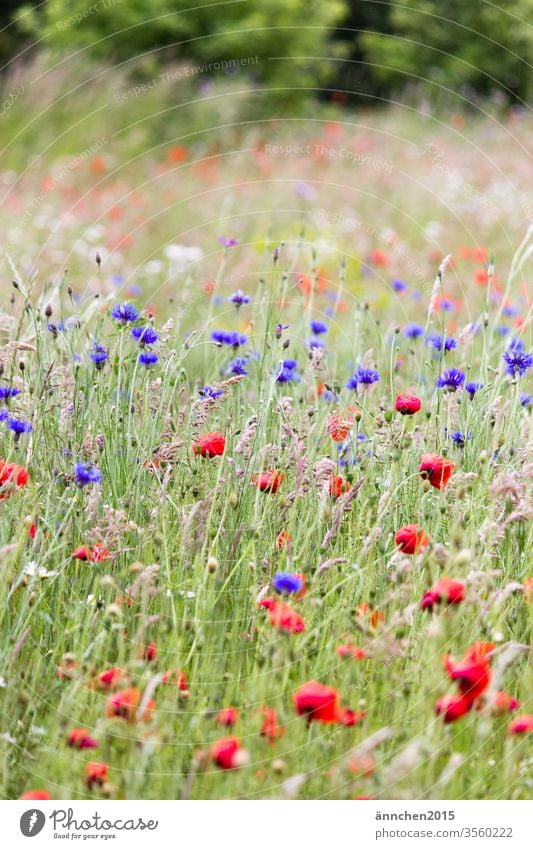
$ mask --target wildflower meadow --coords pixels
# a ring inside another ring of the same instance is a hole
[[[5,145],[0,165],[2,265],[0,336],[1,793],[4,799],[49,800],[337,799],[341,800],[530,799],[533,791],[533,533],[531,203],[527,149],[532,120],[521,109],[438,112],[426,104],[340,112],[336,102],[301,115],[245,119],[234,114],[235,99],[204,87],[192,107],[171,105],[163,81],[137,93],[117,68],[102,80],[88,80],[86,100],[56,66],[39,72],[42,89],[22,75],[19,99],[4,113]]]

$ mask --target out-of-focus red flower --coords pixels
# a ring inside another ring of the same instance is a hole
[[[438,699],[435,706],[435,711],[437,715],[444,715],[444,723],[450,723],[458,719],[468,713],[472,706],[472,701],[462,695],[454,694]]]
[[[269,612],[271,625],[280,629],[294,634],[303,632],[305,629],[305,624],[303,619],[291,606],[284,602],[277,601],[273,596],[264,599],[259,603],[259,607],[266,608]]]
[[[387,267],[390,262],[389,258],[385,252],[379,249],[374,249],[370,255],[370,262],[374,265],[378,267]]]
[[[377,628],[378,624],[385,621],[385,612],[373,609],[366,603],[362,603],[357,606],[356,613],[357,618],[364,618],[368,619],[369,623],[373,628]]]
[[[188,156],[188,152],[186,147],[179,145],[170,148],[168,152],[168,157],[170,162],[177,163],[182,162],[186,160]]]
[[[331,475],[329,482],[329,495],[336,498],[340,497],[343,493],[348,491],[350,488],[349,482],[344,480],[341,476]]]
[[[33,789],[25,792],[19,798],[22,800],[39,800],[43,801],[52,799],[51,795],[46,790],[42,789]]]
[[[77,661],[73,660],[72,661],[62,662],[56,669],[56,673],[57,677],[61,680],[74,678],[78,667]]]
[[[195,454],[210,458],[223,455],[226,444],[226,440],[222,433],[218,432],[208,432],[198,437],[197,440],[193,446],[193,450]]]
[[[31,539],[35,539],[37,531],[37,526],[35,522],[30,525],[29,531],[29,535]]]
[[[490,660],[490,657],[495,648],[495,643],[484,641],[476,641],[465,651],[465,659],[474,661],[475,662],[482,662],[486,660]]]
[[[219,767],[226,770],[236,769],[244,765],[248,760],[246,751],[242,749],[241,743],[239,739],[234,737],[226,737],[214,742],[210,749],[210,756],[214,763]]]
[[[335,442],[342,442],[346,440],[353,426],[354,422],[353,418],[343,418],[336,413],[334,413],[327,419],[327,432]]]
[[[344,658],[363,659],[366,657],[366,653],[364,649],[347,644],[343,644],[336,648],[336,652],[340,657]]]
[[[340,724],[350,727],[355,726],[366,715],[364,711],[355,712],[349,708],[345,708],[341,707],[339,710],[339,715],[338,720]]]
[[[436,583],[431,590],[427,591],[422,598],[421,605],[422,610],[428,609],[432,610],[434,606],[442,602],[448,605],[457,604],[463,601],[465,597],[465,585],[460,581],[446,577],[441,577]]]
[[[486,248],[482,246],[477,246],[472,249],[472,258],[474,261],[486,264],[488,261],[489,256]]]
[[[142,657],[145,660],[150,662],[155,660],[157,657],[157,649],[156,644],[153,640],[149,645],[143,648]]]
[[[286,531],[282,531],[277,535],[276,543],[278,550],[282,550],[285,547],[290,548],[292,544],[292,538]]]
[[[519,701],[514,697],[504,691],[497,691],[492,693],[488,693],[483,697],[484,703],[482,706],[492,715],[497,716],[512,712],[518,709],[520,705]]]
[[[275,494],[283,481],[284,477],[283,471],[270,470],[259,473],[253,474],[250,482],[257,487],[260,491]]]
[[[520,734],[533,732],[533,714],[523,714],[512,720],[507,729],[509,734]]]
[[[395,539],[396,544],[402,552],[411,555],[417,553],[425,548],[429,544],[429,539],[424,530],[420,528],[418,524],[411,524],[402,527],[396,532]]]
[[[85,781],[90,789],[94,785],[102,786],[106,782],[108,775],[108,767],[106,763],[98,762],[90,762],[86,764],[85,771]]]
[[[370,777],[374,774],[375,768],[375,761],[371,754],[361,753],[361,754],[353,756],[346,765],[349,772],[355,776],[362,777]],[[361,798],[372,798],[370,797],[358,797]]]
[[[98,675],[96,681],[97,685],[105,689],[110,689],[116,685],[125,675],[125,673],[123,669],[116,667],[111,667]]]
[[[460,693],[472,703],[486,690],[489,685],[491,678],[491,672],[487,660],[484,659],[480,660],[469,658],[468,657],[456,663],[449,655],[445,659],[445,666],[449,677],[453,680],[458,682]]]
[[[76,549],[72,552],[71,556],[82,561],[90,562],[94,563],[101,562],[110,558],[110,554],[102,544],[98,544],[93,547],[92,551],[88,546],[82,546]]]
[[[293,700],[297,714],[301,716],[305,716],[309,722],[313,721],[317,721],[325,723],[334,723],[339,721],[341,715],[339,703],[339,697],[338,693],[334,688],[323,685],[315,681],[310,681],[305,684],[296,691],[293,695]]]
[[[116,693],[109,697],[106,711],[108,718],[122,718],[131,723],[135,722],[137,718],[137,713],[141,700],[141,693],[139,689],[135,687],[131,687]],[[149,719],[156,703],[152,700],[148,700],[141,718],[145,721]]]
[[[87,729],[81,728],[76,728],[69,732],[67,740],[67,745],[70,747],[80,749],[89,749],[98,748],[98,741],[92,737]]]
[[[165,672],[162,676],[161,683],[167,684],[174,680],[175,680],[176,684],[182,695],[188,694],[189,690],[186,675],[184,671],[178,669]]]
[[[526,577],[524,581],[524,592],[527,602],[533,602],[533,577]]]
[[[423,478],[429,480],[430,485],[438,489],[446,488],[453,470],[456,467],[454,463],[436,454],[423,454],[421,460],[420,469],[420,473]]]
[[[230,707],[222,709],[218,713],[216,719],[217,723],[222,726],[231,727],[237,722],[238,716],[238,710],[234,707]]]
[[[395,408],[401,415],[412,415],[419,411],[421,407],[421,402],[420,398],[414,395],[398,395],[396,399]]]
[[[25,486],[28,482],[29,478],[29,474],[26,468],[15,463],[7,463],[5,459],[0,459],[0,500],[9,499],[14,489],[19,489]]]
[[[279,725],[277,721],[277,713],[276,709],[263,707],[264,718],[260,730],[260,735],[266,738],[272,743],[276,740],[284,736],[286,730],[285,726]]]

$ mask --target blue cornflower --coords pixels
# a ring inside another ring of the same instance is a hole
[[[503,325],[501,325],[494,328],[494,329],[497,334],[501,336],[505,336],[509,334],[510,330],[510,328]]]
[[[502,314],[507,317],[513,317],[519,314],[519,310],[510,304],[506,304],[502,309]]]
[[[346,385],[348,389],[356,389],[359,384],[366,386],[370,385],[378,381],[380,376],[378,372],[372,369],[366,368],[360,366],[350,379],[348,381]]]
[[[150,325],[134,327],[131,332],[134,339],[138,342],[141,347],[148,345],[152,345],[156,343],[159,337],[159,335],[155,329]]]
[[[328,326],[324,323],[316,320],[310,321],[310,328],[313,334],[316,335],[325,334],[328,330]]]
[[[422,326],[418,324],[414,323],[408,323],[403,329],[403,334],[408,338],[415,339],[422,336],[424,331]]]
[[[78,486],[82,487],[87,485],[100,483],[101,479],[101,474],[97,467],[86,464],[80,461],[81,462],[76,463],[74,470],[74,479]]]
[[[460,448],[464,447],[466,440],[471,438],[471,432],[467,435],[460,431],[456,431],[451,434],[451,438],[455,445]]]
[[[521,340],[517,339],[514,339],[509,342],[507,346],[507,350],[520,351],[524,352],[524,344]]]
[[[59,333],[63,333],[67,332],[68,328],[61,321],[56,324],[52,323],[48,323],[47,328],[53,335],[55,339]]]
[[[20,394],[20,390],[16,388],[12,387],[4,386],[0,386],[0,400],[6,400],[15,397]]]
[[[300,592],[304,585],[302,578],[296,574],[279,572],[275,574],[272,582],[273,586],[277,592],[291,594]]]
[[[506,363],[506,370],[508,374],[514,377],[518,371],[518,376],[523,376],[530,367],[533,366],[533,355],[517,348],[510,348],[503,354],[503,358]]]
[[[476,393],[479,389],[483,388],[484,384],[477,382],[470,382],[465,385],[465,391],[469,394],[471,400],[473,399]]]
[[[202,389],[199,390],[199,394],[203,397],[207,397],[209,398],[216,399],[224,395],[223,390],[209,385],[205,385]]]
[[[426,345],[433,347],[435,350],[440,352],[444,348],[446,353],[457,347],[457,343],[455,339],[446,336],[442,337],[436,333],[429,333],[426,338]]]
[[[22,434],[32,432],[33,428],[31,423],[23,420],[13,419],[8,419],[8,426],[10,430],[12,430],[16,437],[18,437]]]
[[[211,340],[217,344],[230,346],[237,348],[246,344],[248,340],[246,336],[238,333],[234,331],[230,332],[221,330],[216,330],[211,333]]]
[[[139,318],[140,312],[134,305],[127,303],[113,307],[110,311],[111,316],[123,325],[126,325],[135,321]]]
[[[236,376],[244,376],[248,374],[248,371],[246,370],[247,360],[245,357],[234,358],[230,363],[229,362],[226,372]]]
[[[90,355],[91,359],[95,364],[97,369],[101,369],[108,358],[108,353],[105,347],[101,345],[94,341],[93,345],[93,349]]]
[[[156,364],[159,360],[159,356],[155,352],[149,351],[144,351],[138,355],[138,362],[142,365],[148,368]]]
[[[229,238],[224,236],[220,236],[218,239],[219,243],[223,245],[226,248],[230,247],[234,247],[238,245],[238,241],[233,238]]]
[[[300,377],[297,371],[297,361],[293,360],[283,360],[281,367],[277,372],[275,376],[276,383],[285,383],[296,382],[300,380]]]
[[[446,389],[449,391],[455,391],[463,386],[465,379],[465,374],[457,368],[452,368],[444,371],[437,379],[436,384],[438,388]]]
[[[330,389],[324,389],[320,397],[324,401],[329,402],[333,402],[337,403],[340,399],[339,395],[334,391]]]
[[[443,297],[439,300],[438,305],[438,309],[445,311],[451,311],[455,310],[455,304],[450,300]]]
[[[407,286],[404,281],[400,279],[396,279],[392,281],[392,287],[394,291],[400,293],[406,291],[408,287]]]
[[[522,407],[526,409],[532,405],[532,403],[533,399],[531,395],[527,393],[521,393],[519,397],[520,403]]]
[[[325,348],[325,343],[321,340],[319,338],[313,337],[307,340],[307,345],[310,349],[317,348],[321,348],[321,349]]]
[[[278,323],[276,327],[276,329],[275,333],[276,339],[280,339],[282,335],[283,330],[288,329],[289,325],[283,325],[282,323]]]
[[[238,308],[244,304],[250,303],[250,297],[244,293],[241,289],[239,289],[231,295],[228,299],[231,302]]]

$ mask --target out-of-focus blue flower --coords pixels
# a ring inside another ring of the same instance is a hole
[[[288,329],[289,325],[284,325],[280,323],[278,323],[276,329],[275,336],[276,334],[276,339],[280,339],[282,335],[283,330],[284,330]]]
[[[223,396],[224,394],[223,390],[209,385],[205,385],[202,389],[199,390],[199,394],[203,397],[211,398],[212,399],[216,399]]]
[[[232,360],[228,365],[226,372],[235,376],[244,376],[248,374],[246,367],[248,360],[244,357],[239,357]]]
[[[78,486],[83,487],[88,485],[100,483],[101,479],[101,474],[96,466],[91,466],[80,461],[74,466],[74,479]]]
[[[349,380],[346,385],[348,389],[357,389],[358,385],[368,386],[378,381],[380,377],[379,372],[369,368],[365,368],[360,366]]]
[[[221,330],[216,330],[211,333],[211,340],[219,345],[227,345],[236,348],[243,346],[247,343],[248,339],[244,334],[239,334],[234,331],[230,332]]]
[[[140,314],[139,310],[134,305],[127,303],[121,305],[117,305],[110,310],[110,315],[123,325],[134,322],[139,318]]]
[[[108,354],[107,349],[103,346],[94,341],[92,350],[90,356],[91,359],[95,364],[98,369],[101,369],[108,358]]]
[[[472,400],[479,389],[483,388],[484,384],[477,382],[470,382],[465,385],[465,390],[469,395]]]
[[[445,353],[451,350],[457,348],[457,341],[451,337],[442,337],[436,333],[429,333],[426,338],[426,345],[433,347],[435,350],[440,352],[444,348]]]
[[[225,236],[220,236],[218,239],[219,243],[223,245],[225,248],[234,247],[238,245],[238,241],[236,239],[227,237]]]
[[[318,335],[327,333],[329,327],[324,323],[318,320],[314,320],[310,322],[310,329],[314,335]]]
[[[227,298],[231,303],[235,304],[238,308],[244,304],[250,303],[250,297],[244,293],[240,288],[229,297]]]
[[[505,336],[509,334],[510,330],[510,328],[503,325],[501,325],[494,328],[494,329],[497,334],[501,336]]]
[[[31,423],[26,421],[12,418],[8,420],[8,427],[17,437],[23,434],[32,432],[33,428]]]
[[[406,283],[400,279],[396,279],[392,281],[392,287],[394,291],[400,293],[406,291],[408,287]]]
[[[275,574],[272,582],[273,586],[277,592],[282,593],[292,594],[300,592],[304,585],[302,578],[295,574],[279,572]]]
[[[414,323],[410,323],[405,325],[403,329],[403,333],[406,337],[411,339],[415,339],[423,335],[424,330],[422,326],[418,324]]]
[[[16,388],[7,386],[0,386],[0,400],[6,400],[10,398],[13,398],[20,394],[20,390]]]
[[[154,366],[159,360],[159,356],[155,352],[149,351],[144,351],[139,354],[138,359],[139,363],[147,368]]]
[[[325,348],[325,342],[324,342],[320,339],[316,337],[311,337],[313,338],[308,339],[306,343],[309,348],[311,349],[315,348],[319,348],[321,349]]]
[[[532,404],[532,400],[533,400],[531,395],[527,393],[521,393],[519,397],[520,403],[522,407],[526,409],[530,407]]]
[[[449,391],[455,391],[463,386],[465,379],[465,374],[457,368],[452,368],[444,371],[437,379],[436,384],[438,388],[445,389]]]
[[[159,335],[155,329],[150,325],[134,327],[131,332],[133,337],[139,344],[142,347],[155,344],[159,340]]]

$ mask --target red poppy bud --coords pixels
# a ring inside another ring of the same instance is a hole
[[[280,551],[284,547],[290,548],[292,543],[292,537],[285,531],[281,531],[278,535],[276,542],[277,547]]]
[[[195,454],[199,454],[203,457],[210,458],[223,455],[226,444],[226,440],[222,433],[218,432],[208,432],[198,437],[197,441],[193,446],[193,450]]]
[[[151,662],[157,658],[157,650],[156,643],[152,641],[149,645],[144,647],[142,655],[143,659]]]
[[[261,736],[266,737],[272,744],[275,740],[284,736],[286,728],[277,724],[277,712],[274,708],[263,708],[264,718],[260,731]]]
[[[421,476],[429,481],[432,486],[438,489],[446,488],[453,470],[455,468],[455,464],[448,460],[436,454],[423,454],[421,459],[420,470]]]
[[[420,528],[418,524],[405,525],[397,531],[395,537],[395,541],[400,550],[404,553],[411,555],[417,553],[422,550],[427,546],[429,539],[424,531]]]
[[[421,407],[421,400],[417,396],[411,395],[398,395],[395,405],[396,411],[403,415],[412,415],[419,411]]]

